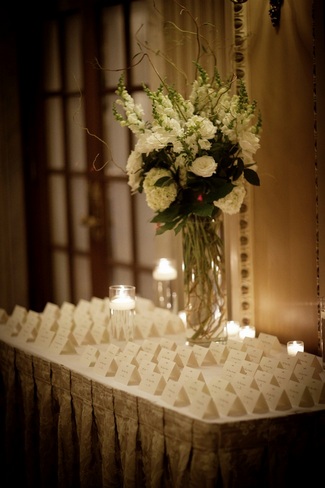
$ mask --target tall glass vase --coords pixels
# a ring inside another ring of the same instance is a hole
[[[192,345],[196,344],[208,347],[211,342],[226,342],[227,338],[226,331],[226,285],[223,228],[223,217],[222,212],[219,217],[215,219],[205,217],[191,216],[183,230],[182,242],[183,246],[184,285],[186,322],[186,339],[188,344]]]

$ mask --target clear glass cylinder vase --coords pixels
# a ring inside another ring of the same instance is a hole
[[[186,340],[188,344],[208,346],[212,342],[227,342],[227,329],[226,325],[227,315],[225,260],[223,230],[223,217],[222,212],[219,217],[215,219],[197,216],[190,217],[183,229],[182,241],[183,247],[184,292],[186,319]]]

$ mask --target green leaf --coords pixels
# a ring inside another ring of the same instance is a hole
[[[253,170],[249,168],[245,168],[244,171],[244,176],[247,181],[251,184],[256,186],[260,186],[260,180],[258,174]]]

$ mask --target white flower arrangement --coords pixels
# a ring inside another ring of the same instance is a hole
[[[137,141],[128,159],[126,169],[132,193],[145,193],[147,204],[156,213],[152,221],[158,224],[157,235],[174,228],[175,234],[182,229],[189,217],[194,215],[213,218],[221,212],[232,214],[239,212],[246,193],[246,184],[259,185],[254,156],[260,145],[261,119],[256,113],[256,102],[249,102],[244,83],[239,79],[237,94],[231,94],[233,80],[222,81],[216,68],[211,79],[203,68],[197,63],[197,78],[192,84],[190,96],[187,100],[171,86],[163,81],[157,91],[152,92],[145,84],[143,88],[151,102],[152,110],[150,120],[145,118],[145,114],[141,105],[137,104],[127,90],[121,75],[116,92],[118,98],[113,109],[114,116],[121,125],[129,128],[136,137]],[[117,109],[122,106],[122,113]]]

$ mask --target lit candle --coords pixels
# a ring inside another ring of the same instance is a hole
[[[135,300],[130,297],[126,296],[120,296],[122,297],[117,297],[111,300],[110,301],[110,308],[113,310],[131,310],[135,308]]]
[[[177,277],[177,271],[170,261],[165,258],[163,258],[159,260],[159,261],[153,272],[153,278],[158,281],[166,281],[175,280]]]
[[[287,351],[288,355],[293,356],[294,356],[298,353],[296,352],[304,352],[304,343],[303,341],[299,341],[295,340],[293,341],[288,341],[287,344]]]
[[[256,333],[255,328],[254,326],[247,325],[245,326],[241,326],[239,331],[239,335],[240,339],[244,339],[246,337],[255,338]]]
[[[239,331],[240,327],[239,323],[235,321],[228,321],[227,324],[227,332],[229,337],[233,337],[237,336]]]

